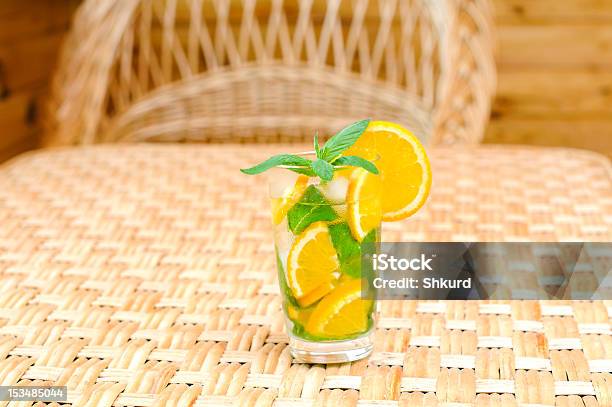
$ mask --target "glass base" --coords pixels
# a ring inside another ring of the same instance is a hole
[[[289,342],[290,352],[295,361],[303,363],[313,363],[318,364],[339,363],[355,361],[369,356],[373,350],[374,340],[373,330],[370,330],[367,334],[350,340],[328,341],[310,341],[302,339],[289,335]]]

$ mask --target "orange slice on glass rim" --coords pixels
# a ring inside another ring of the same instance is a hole
[[[382,201],[382,221],[395,221],[404,219],[413,214],[425,203],[430,191],[432,176],[429,161],[424,148],[414,134],[397,124],[383,121],[371,121],[366,130],[359,138],[356,143],[342,154],[346,156],[354,155],[374,161],[380,172],[382,187],[381,195]]]
[[[372,230],[380,226],[381,220],[381,180],[379,175],[372,174],[361,168],[355,168],[350,175],[349,185],[347,193],[347,215],[349,227],[354,238],[358,241],[362,241],[365,236]]]

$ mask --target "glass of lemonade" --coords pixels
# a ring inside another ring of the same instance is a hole
[[[371,286],[372,269],[362,260],[362,254],[368,244],[376,248],[380,239],[381,211],[381,187],[379,176],[356,167],[346,167],[335,172],[331,181],[296,173],[281,167],[270,172],[270,195],[278,276],[291,353],[297,361],[312,363],[336,363],[357,360],[369,355],[372,350],[375,318],[375,296]]]

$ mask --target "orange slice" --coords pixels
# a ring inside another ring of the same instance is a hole
[[[396,124],[382,121],[373,121],[353,146],[346,151],[344,155],[356,155],[367,159],[374,160],[381,174],[382,188],[382,221],[395,221],[403,219],[415,213],[425,202],[429,194],[432,177],[429,161],[424,149],[420,142],[411,132]]]
[[[334,287],[333,283],[330,281],[322,284],[302,297],[297,299],[298,304],[302,307],[307,307],[313,304],[321,298],[330,292]]]
[[[361,333],[365,333],[368,327],[368,317],[372,309],[372,301],[361,299],[361,288],[362,281],[359,279],[352,279],[345,282],[340,285],[318,303],[314,309],[305,327],[306,331],[313,335],[330,339],[339,338]]]
[[[361,241],[372,230],[380,226],[382,214],[381,209],[381,182],[379,176],[372,174],[361,168],[356,168],[351,174],[347,195],[347,208],[348,222],[352,235],[356,240]]]
[[[287,188],[284,192],[282,197],[272,199],[272,218],[275,225],[280,224],[291,207],[297,203],[304,193],[308,186],[308,176],[300,174],[297,179],[293,187],[294,188]]]
[[[327,224],[322,221],[311,223],[296,239],[289,252],[287,262],[287,281],[290,289],[297,300],[313,303],[328,292],[318,287],[330,285],[335,278],[333,273],[339,268],[339,261],[331,240]],[[318,290],[316,295],[309,296],[314,290]]]

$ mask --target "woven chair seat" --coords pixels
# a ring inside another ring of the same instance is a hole
[[[280,306],[264,177],[247,177],[237,170],[279,151],[304,150],[304,146],[118,144],[51,150],[27,154],[0,167],[0,384],[53,384],[69,386],[68,402],[76,405],[321,406],[612,406],[612,301],[383,301],[374,352],[367,360],[337,365],[292,364]],[[431,198],[421,212],[406,221],[384,225],[383,240],[467,241],[471,240],[612,241],[612,173],[609,162],[594,154],[561,149],[479,147],[460,149],[443,147],[430,149],[434,179]]]

